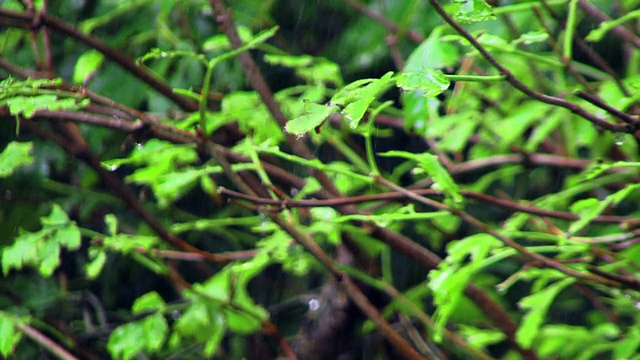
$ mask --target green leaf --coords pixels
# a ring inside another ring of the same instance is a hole
[[[257,318],[253,316],[242,312],[236,311],[227,310],[225,313],[226,324],[230,330],[236,333],[243,334],[251,334],[256,332],[260,330],[262,326],[261,323],[261,319]]]
[[[106,262],[107,258],[106,253],[101,250],[93,250],[98,253],[96,254],[94,259],[89,262],[85,267],[85,272],[88,278],[92,280],[96,279],[100,274]],[[90,252],[91,255],[91,249]]]
[[[22,333],[16,329],[16,325],[15,320],[12,315],[0,311],[0,355],[4,358],[10,358],[14,351],[16,345],[17,345],[21,338]]]
[[[332,98],[330,102],[330,106],[336,106],[343,107],[342,113],[351,128],[356,128],[363,117],[367,110],[376,99],[390,88],[395,81],[393,77],[393,72],[388,72],[379,79],[363,79],[355,81],[347,85],[336,93]]]
[[[31,164],[34,159],[30,154],[33,149],[33,142],[16,142],[14,141],[9,143],[5,149],[0,154],[0,178],[4,178],[10,176],[18,168],[22,166]]]
[[[449,151],[456,152],[463,151],[464,147],[468,144],[469,139],[475,132],[482,120],[483,116],[475,111],[468,111],[455,113],[438,118],[433,121],[426,122],[426,136],[437,141],[438,149],[442,151]]]
[[[208,335],[208,339],[206,341],[205,346],[203,350],[203,354],[208,357],[212,357],[217,350],[219,346],[223,339],[225,332],[225,327],[220,317],[215,317],[216,322],[216,326],[212,327]]]
[[[491,6],[489,6],[485,0],[456,0],[455,2],[459,4],[458,12],[454,15],[454,19],[458,22],[463,24],[467,24],[475,22],[490,20],[495,20],[495,16],[493,13]]]
[[[204,301],[196,300],[183,312],[177,320],[174,326],[175,330],[185,337],[192,337],[199,341],[204,341],[207,337],[205,330],[208,331],[210,326],[212,325],[211,318],[211,313],[210,309]]]
[[[421,90],[423,97],[434,97],[445,91],[450,85],[449,81],[440,70],[426,69],[420,69],[422,70],[410,71],[403,71],[397,78],[397,86],[406,91]]]
[[[118,223],[117,217],[113,214],[109,214],[105,215],[104,220],[109,235],[117,235]]]
[[[441,41],[442,34],[446,27],[444,26],[438,26],[432,30],[428,38],[423,42],[412,52],[407,61],[404,69],[407,71],[418,71],[422,69],[437,69],[455,66],[460,60],[459,48],[450,43]]]
[[[214,116],[212,120],[214,130],[230,122],[237,121],[240,128],[243,132],[252,134],[255,142],[260,143],[270,140],[272,144],[276,144],[282,141],[285,137],[280,125],[276,122],[256,92],[237,91],[223,97],[221,107],[221,111]],[[286,103],[288,101],[278,98],[281,103]]]
[[[613,358],[618,359],[631,359],[635,355],[637,356],[638,352],[638,348],[640,348],[640,330],[637,324],[626,334],[624,339],[616,344],[614,351]]]
[[[529,349],[537,335],[549,308],[557,295],[565,288],[575,282],[575,279],[567,278],[551,285],[546,288],[528,296],[520,300],[518,304],[523,309],[529,310],[523,319],[516,333],[516,340],[524,349]]]
[[[45,277],[51,276],[60,263],[60,244],[56,242],[52,241],[46,241],[39,247],[38,258],[37,260],[39,263],[38,269],[41,275]]]
[[[582,326],[572,326],[561,324],[550,324],[542,327],[539,332],[539,341],[537,341],[536,351],[542,359],[548,359],[556,357],[566,359],[577,359],[579,353],[586,349],[591,345],[598,345],[603,339],[589,329]],[[571,342],[566,340],[571,338]]]
[[[432,177],[434,183],[433,187],[442,190],[450,206],[457,208],[464,204],[464,198],[461,194],[458,186],[444,166],[440,164],[439,160],[437,156],[429,153],[416,154],[403,151],[391,151],[379,154],[380,156],[391,157],[400,157],[412,160],[418,162],[424,171]]]
[[[302,135],[315,129],[323,123],[329,116],[335,112],[336,108],[333,106],[322,105],[308,102],[305,103],[305,114],[302,115],[286,124],[285,129],[289,134]]]
[[[154,291],[152,291],[141,296],[136,299],[132,307],[132,312],[135,316],[146,312],[163,310],[166,306],[166,303],[158,293]]]
[[[303,79],[309,84],[332,84],[336,86],[342,86],[343,82],[339,65],[324,58],[313,57],[305,54],[301,56],[266,54],[263,59],[268,63],[274,65],[279,65],[289,67],[295,69],[296,75]]]
[[[226,35],[224,34],[218,34],[206,39],[203,43],[203,49],[207,51],[219,51],[231,49],[231,45]],[[238,34],[243,43],[248,42],[253,36],[251,31],[252,30],[245,26],[238,26],[237,28]]]
[[[113,357],[117,358],[130,359],[137,355],[144,350],[148,353],[152,354],[158,352],[164,344],[168,335],[169,327],[165,318],[161,311],[157,311],[140,320],[117,327],[112,333],[109,339],[107,347]],[[165,308],[164,300],[155,292],[150,292],[137,299],[132,308],[134,314],[140,314],[151,310],[161,310]]]
[[[116,358],[126,360],[132,359],[138,355],[138,353],[145,349],[146,345],[146,340],[144,323],[139,322],[135,322],[119,326],[111,333],[107,344],[107,348],[111,354],[112,358]]]
[[[600,22],[599,27],[593,30],[589,33],[585,39],[590,42],[598,42],[602,40],[606,35],[610,31],[616,27],[626,22],[635,18],[640,17],[640,10],[637,10],[627,13],[623,16],[617,19],[605,21]]]
[[[506,148],[521,141],[522,136],[527,130],[533,126],[538,127],[536,122],[546,119],[546,115],[549,110],[548,106],[538,102],[528,101],[510,111],[510,115],[504,118],[492,125],[493,131],[500,136],[499,144],[502,148]]]
[[[580,219],[571,224],[566,236],[571,237],[590,223],[594,218],[598,216],[609,207],[617,205],[634,191],[640,187],[640,184],[631,184],[602,200],[592,198],[576,201],[571,207],[571,211],[576,214],[580,215]]]
[[[205,66],[207,65],[207,61],[205,56],[201,54],[194,53],[193,51],[175,50],[163,50],[156,48],[154,48],[142,56],[136,59],[136,63],[141,64],[145,63],[151,59],[169,59],[180,58],[184,57],[187,58],[191,58],[199,61]]]
[[[549,34],[545,31],[542,30],[538,31],[524,33],[517,39],[511,42],[515,45],[520,44],[527,45],[544,42],[549,38]]]
[[[438,306],[435,315],[436,326],[434,336],[437,341],[442,340],[442,332],[446,323],[458,306],[465,288],[475,274],[484,267],[484,261],[492,249],[501,245],[500,241],[488,234],[476,234],[461,240],[450,243],[447,247],[448,255],[440,264],[437,269],[430,272],[428,286],[432,290],[435,304]],[[464,266],[466,258],[470,258],[470,262]]]
[[[353,129],[357,127],[360,121],[364,116],[366,112],[371,104],[375,99],[371,97],[365,97],[354,102],[350,103],[342,110],[342,114],[343,114],[348,125]]]
[[[39,110],[47,110],[51,111],[62,110],[78,110],[88,105],[90,100],[86,99],[78,101],[73,98],[59,98],[55,95],[48,95],[20,96],[16,96],[6,99],[7,104],[11,115],[21,115],[28,119],[34,116],[35,112]]]
[[[104,55],[100,52],[94,49],[87,51],[80,56],[77,60],[73,76],[73,81],[78,84],[82,84],[91,76],[92,76],[102,64],[104,60]]]
[[[460,324],[461,333],[470,345],[478,349],[483,349],[490,345],[495,345],[505,340],[506,336],[502,331],[477,328],[468,325]]]
[[[146,317],[143,322],[144,330],[144,341],[146,344],[146,348],[149,352],[154,353],[161,349],[167,337],[169,329],[167,322],[164,316],[161,312],[158,312]]]
[[[50,215],[41,218],[41,222],[44,226],[40,231],[32,233],[24,232],[16,238],[13,244],[2,249],[2,268],[5,275],[12,269],[20,270],[25,266],[32,266],[38,268],[41,274],[46,277],[50,276],[59,265],[60,261],[59,256],[60,248],[63,247],[73,250],[77,249],[81,243],[80,231],[63,210],[56,204],[54,204]]]

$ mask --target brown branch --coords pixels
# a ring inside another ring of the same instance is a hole
[[[149,250],[142,248],[138,248],[134,251],[144,254],[151,254],[165,259],[185,261],[211,261],[208,258],[198,253],[163,250]],[[221,253],[217,255],[224,259],[229,261],[242,260],[246,260],[255,257],[258,251],[252,250],[246,251],[238,251]]]
[[[23,334],[39,345],[47,351],[56,357],[63,360],[77,360],[77,358],[65,349],[55,342],[49,338],[36,329],[26,324],[21,323],[17,323],[16,326]]]
[[[237,198],[259,204],[272,206],[277,209],[258,209],[264,211],[279,210],[300,207],[304,208],[313,207],[338,207],[346,205],[377,201],[401,200],[407,198],[406,193],[398,192],[391,192],[379,194],[315,200],[273,199],[251,196],[221,187],[217,190],[222,194],[232,198]],[[581,216],[571,213],[541,209],[531,206],[516,203],[512,201],[497,198],[480,193],[464,190],[459,191],[465,197],[478,200],[504,208],[513,212],[521,212],[539,216],[556,218],[571,221],[579,220]],[[629,217],[613,216],[605,216],[597,216],[592,221],[595,223],[624,223],[630,221]],[[443,192],[439,190],[425,189],[419,190],[411,190],[411,193],[422,196],[443,196]]]
[[[596,96],[580,91],[575,94],[579,97],[600,108],[604,110],[613,116],[618,118],[622,120],[628,124],[632,125],[637,128],[639,124],[638,120],[638,116],[633,116],[625,113],[605,103],[600,99]]]
[[[34,117],[36,119],[42,119],[69,122],[76,122],[97,125],[107,128],[117,129],[126,132],[133,132],[141,129],[144,124],[140,122],[132,122],[119,119],[115,117],[111,117],[79,112],[67,111],[53,111],[41,110],[35,112]]]

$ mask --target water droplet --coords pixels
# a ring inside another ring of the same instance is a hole
[[[260,221],[260,227],[265,228],[268,226],[268,223],[266,214],[262,212],[259,213]]]
[[[318,310],[320,306],[320,302],[319,300],[314,298],[309,301],[308,306],[310,311],[314,311]]]
[[[109,171],[114,171],[118,169],[119,167],[116,165],[112,165],[109,167]]]
[[[386,228],[391,222],[391,220],[385,216],[380,216],[382,217],[377,217],[374,221],[376,224],[377,225],[382,228]]]

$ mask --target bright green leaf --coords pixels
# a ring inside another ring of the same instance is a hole
[[[146,343],[145,330],[144,323],[135,322],[122,325],[115,328],[109,337],[107,348],[113,358],[117,358],[125,360],[133,359],[140,352],[145,349]]]
[[[423,97],[434,97],[445,91],[450,85],[449,81],[440,70],[436,70],[423,68],[415,71],[403,71],[397,78],[397,86],[406,91],[421,90]]]
[[[101,272],[106,262],[107,258],[105,251],[98,250],[97,254],[94,259],[89,262],[85,267],[85,271],[88,278],[93,280],[97,278]]]
[[[460,61],[460,56],[458,47],[450,43],[441,41],[441,36],[446,27],[442,26],[438,26],[430,33],[429,37],[416,48],[411,54],[406,62],[404,70],[409,71],[418,71],[422,69],[439,69],[447,67],[452,67]]]
[[[571,278],[567,278],[551,285],[546,288],[528,296],[520,300],[519,305],[522,309],[527,309],[529,310],[523,319],[516,333],[516,340],[524,349],[529,349],[537,336],[540,328],[544,321],[544,319],[550,306],[558,294],[565,288],[576,281]]]
[[[323,105],[307,102],[305,106],[305,114],[302,115],[286,124],[285,129],[289,134],[302,135],[311,131],[312,131],[322,124],[329,116],[335,112],[336,108],[331,106]]]
[[[11,115],[21,115],[28,119],[34,116],[35,112],[39,110],[47,110],[51,111],[62,110],[78,110],[88,105],[89,101],[85,99],[85,100],[76,101],[74,98],[64,98],[60,99],[55,95],[36,95],[32,96],[17,96],[6,99]]]
[[[33,142],[14,142],[9,143],[5,149],[0,154],[0,178],[9,177],[18,168],[32,163],[34,159],[30,154],[33,149]]]
[[[134,303],[132,307],[132,314],[137,315],[151,311],[156,311],[164,309],[166,305],[165,301],[162,298],[157,292],[152,291],[137,298]]]
[[[390,151],[379,154],[380,156],[391,157],[400,157],[412,160],[418,162],[424,171],[432,177],[434,183],[443,192],[450,203],[449,205],[458,208],[464,203],[464,198],[461,194],[459,188],[445,167],[441,165],[437,156],[429,153],[416,154],[403,151]]]
[[[21,339],[21,332],[17,330],[15,325],[15,321],[12,316],[1,311],[0,312],[0,355],[4,358],[11,358],[10,355],[12,355],[15,347]]]
[[[16,238],[13,244],[2,249],[2,268],[5,275],[12,269],[20,270],[25,266],[32,266],[38,268],[41,274],[46,277],[50,276],[58,266],[60,261],[59,257],[60,247],[64,247],[73,250],[77,249],[80,245],[81,238],[79,229],[76,227],[75,223],[70,220],[65,212],[55,203],[50,214],[41,218],[41,222],[44,226],[41,230],[32,233],[24,232]]]
[[[640,184],[631,184],[602,200],[592,198],[576,201],[571,207],[571,211],[576,214],[580,215],[580,219],[571,224],[567,233],[567,237],[571,237],[590,223],[594,218],[598,216],[604,211],[611,206],[614,206],[618,204],[634,191],[640,187]]]
[[[489,20],[493,20],[496,18],[492,10],[491,6],[489,6],[485,0],[456,0],[459,4],[458,12],[454,15],[454,19],[462,24],[466,24],[476,22]]]
[[[87,51],[80,56],[77,61],[76,64],[73,77],[73,81],[78,84],[82,84],[91,76],[92,76],[102,64],[104,60],[104,55],[100,52],[94,49]]]
[[[517,39],[512,42],[513,45],[520,44],[527,45],[544,42],[549,38],[549,34],[545,31],[541,31],[529,32],[523,34]]]
[[[157,312],[146,317],[143,322],[144,330],[144,337],[147,350],[152,353],[156,352],[161,349],[167,337],[169,330],[167,322],[164,316],[161,312]]]
[[[434,336],[438,341],[442,339],[442,331],[446,323],[458,307],[464,290],[475,274],[484,266],[483,262],[492,249],[500,245],[499,241],[491,235],[485,234],[476,234],[461,240],[450,243],[447,248],[448,256],[440,264],[437,269],[430,272],[428,286],[432,290],[435,304],[438,306],[434,317],[436,324]],[[464,264],[466,258],[470,258],[470,263]]]

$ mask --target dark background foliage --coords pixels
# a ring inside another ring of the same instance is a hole
[[[640,344],[637,316],[638,166],[638,16],[610,28],[601,40],[585,41],[608,20],[637,12],[638,1],[346,1],[240,0],[226,3],[231,12],[224,13],[222,1],[103,1],[0,1],[0,144],[32,143],[23,164],[3,152],[10,171],[0,178],[0,246],[4,271],[0,293],[0,354],[23,358],[274,358],[281,356],[305,359],[466,358],[542,359],[633,358]],[[231,28],[237,28],[244,43],[253,41],[251,48],[213,66],[211,61],[238,47]],[[369,98],[366,115],[350,127],[350,105]],[[45,249],[52,244],[61,252],[47,273]],[[339,100],[345,85],[367,78],[379,91],[354,84]],[[62,228],[80,234],[77,246],[64,243],[75,237],[58,235]],[[93,277],[90,268],[104,255],[105,263]],[[260,32],[278,25],[275,35],[261,39]],[[102,54],[104,60],[84,63],[92,54]],[[62,81],[39,85],[34,79],[55,79]],[[41,96],[52,93],[56,99],[47,104]],[[403,84],[399,74],[408,74],[411,85]],[[296,132],[291,124],[298,122],[307,130]],[[54,109],[68,98],[77,103]],[[262,77],[275,95],[260,87]],[[212,83],[205,83],[209,65]],[[397,74],[384,83],[388,71]]]

